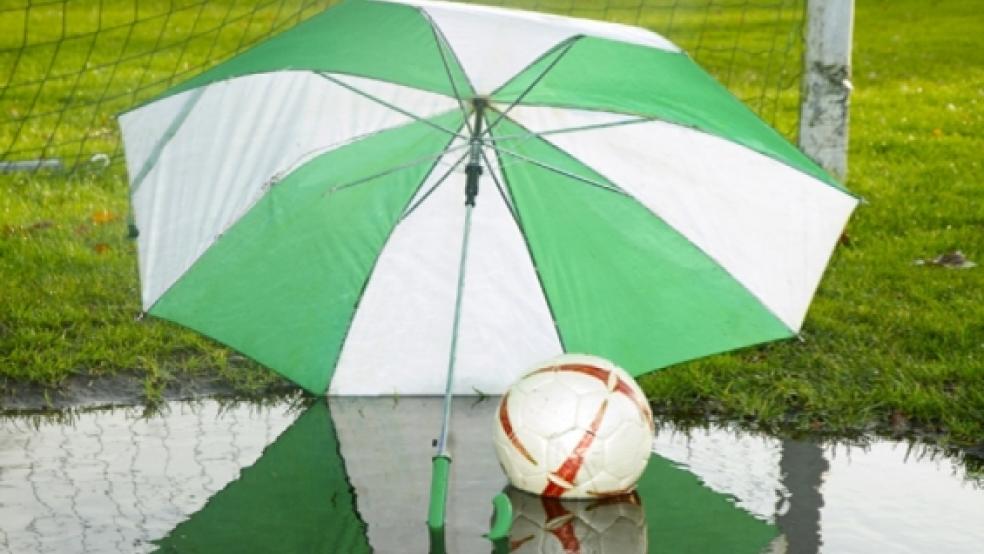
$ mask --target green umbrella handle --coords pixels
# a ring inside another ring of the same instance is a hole
[[[430,554],[443,554],[445,550],[445,532],[446,506],[451,458],[446,454],[440,454],[433,457],[432,462],[432,477],[430,493],[430,501],[427,522],[430,539]]]
[[[505,493],[500,492],[493,499],[493,516],[489,532],[486,536],[493,544],[493,554],[505,554],[509,552],[509,538],[513,516],[512,504]]]

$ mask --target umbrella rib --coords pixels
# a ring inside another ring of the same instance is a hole
[[[422,117],[403,109],[355,87],[325,73],[315,72],[318,75],[327,80],[352,92],[399,113],[426,125],[459,138],[467,138],[462,135]]]
[[[537,108],[552,108],[578,110],[590,112],[613,113],[634,116],[647,119],[638,122],[658,122],[683,128],[691,131],[731,142],[745,148],[821,181],[846,195],[859,200],[863,204],[867,204],[867,200],[859,194],[832,184],[814,175],[799,168],[769,152],[747,144],[723,137],[697,124],[684,122],[668,118],[653,116],[627,110],[615,110],[607,108],[592,108],[566,103],[544,101],[530,104],[525,104],[524,107]]]
[[[157,141],[148,157],[144,162],[138,173],[132,180],[130,191],[130,198],[134,197],[146,177],[157,163],[164,149],[181,128],[196,105],[205,92],[205,86],[192,91],[162,135]]]
[[[443,47],[447,47],[448,50],[452,50],[449,43],[445,39],[443,34],[426,10],[420,9],[419,11],[430,26],[436,42],[440,56],[455,98],[457,101],[465,121],[465,125],[468,131],[469,137],[473,134],[471,125],[468,116],[468,112],[465,107],[463,100],[451,71],[450,64],[444,51]]]
[[[392,225],[367,274],[354,304],[357,307],[361,304],[372,279],[376,272],[383,251],[391,241],[399,222]],[[342,339],[340,343],[341,347],[332,367],[331,373],[333,376],[338,369],[341,360],[342,350],[347,341],[351,332],[354,319],[354,314],[349,319]],[[440,157],[434,158],[432,164],[415,187],[413,193],[404,205],[403,212],[417,194],[430,175],[434,172]],[[442,156],[451,150],[449,146],[453,140],[449,140],[446,144]]]
[[[510,150],[497,146],[495,151],[503,153],[518,159],[578,181],[593,186],[631,198],[631,196],[624,191],[616,187],[593,180],[570,172]]]
[[[482,157],[489,171],[489,174],[492,178],[504,203],[514,220],[518,225],[518,216],[513,205],[503,187],[495,172],[492,168],[493,167],[483,148],[481,152]]]
[[[421,197],[408,208],[405,211],[400,220],[405,220],[421,204],[443,183],[468,155],[470,153],[466,151],[457,160],[437,181],[434,185],[427,190]]]
[[[530,138],[541,138],[551,135],[593,130],[657,121],[655,118],[641,117],[636,117],[638,118],[622,120],[614,122],[586,125],[562,128],[539,132],[535,132],[531,131],[523,134],[496,136],[495,141],[514,140],[522,140]]]
[[[558,324],[555,310],[546,291],[545,285],[529,240],[525,232],[520,215],[510,203],[506,201],[507,207],[512,215],[514,222],[526,248],[527,254],[534,269],[534,273],[542,295],[550,315],[558,342],[562,350],[566,352],[567,348]],[[489,169],[489,172],[500,191],[503,195],[504,201],[509,194],[505,193],[505,189],[509,189],[508,180],[504,188],[499,180],[483,150],[483,156]],[[506,179],[506,174],[504,170],[500,153],[496,149],[496,158],[498,162],[498,170],[502,173],[503,179]]]
[[[432,161],[441,157],[448,153],[468,148],[468,143],[454,147],[449,147],[436,154],[432,154],[420,157],[405,163],[371,175],[349,182],[334,186],[323,193],[323,197],[334,193],[357,185],[362,184],[393,173],[416,166],[424,162]]]
[[[488,125],[483,134],[491,135],[492,130],[506,115],[510,111],[520,102],[521,102],[532,89],[563,59],[573,46],[583,35],[578,35],[568,39],[563,42],[563,49],[548,65],[526,88],[519,96],[502,111],[497,110],[499,114],[498,118]]]

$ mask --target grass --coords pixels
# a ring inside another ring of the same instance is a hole
[[[974,2],[860,1],[856,9],[849,187],[867,199],[848,226],[846,240],[837,251],[809,313],[801,341],[778,343],[686,364],[644,378],[643,385],[658,407],[670,412],[713,413],[746,418],[763,427],[839,433],[870,430],[926,433],[960,445],[984,440],[984,267],[962,270],[913,265],[914,260],[957,249],[978,262],[984,262],[984,54],[984,14]]]
[[[849,187],[869,201],[856,213],[821,285],[799,341],[776,343],[680,365],[642,378],[642,384],[660,412],[677,416],[735,418],[766,429],[837,433],[874,431],[914,433],[957,445],[973,445],[984,439],[984,267],[959,271],[912,263],[956,248],[984,263],[984,36],[984,13],[971,2],[911,0],[857,1]],[[126,237],[127,185],[119,163],[103,171],[84,164],[71,175],[0,175],[0,388],[33,382],[55,390],[71,375],[131,372],[145,379],[147,399],[154,400],[167,382],[217,374],[244,392],[261,391],[277,381],[270,372],[191,331],[156,320],[139,320],[135,246]],[[209,61],[238,50],[269,31],[287,25],[304,5],[300,2],[258,4],[259,10],[237,3],[178,2],[176,13],[133,12],[133,3],[105,0],[102,22],[88,10],[72,15],[49,7],[32,8],[25,36],[23,2],[2,1],[0,9],[0,153],[13,160],[48,155],[85,161],[95,152],[117,153],[118,137],[111,115],[197,71]],[[768,120],[792,137],[798,98],[800,1],[785,2],[782,12],[749,2],[649,2],[640,17],[636,2],[611,1],[605,9],[597,2],[538,4],[546,9],[645,24],[669,34]],[[77,36],[57,50],[50,41],[65,32]],[[112,29],[136,18],[140,24]]]
[[[0,159],[60,158],[71,164],[82,162],[72,174],[0,175],[0,388],[12,388],[15,384],[34,383],[56,390],[71,375],[127,371],[143,377],[147,399],[156,399],[170,381],[218,375],[243,392],[262,392],[279,380],[254,363],[190,331],[158,321],[140,320],[134,243],[127,239],[128,194],[114,115],[269,34],[292,24],[330,2],[310,0],[261,0],[253,2],[186,0],[166,4],[105,0],[99,10],[84,2],[29,4],[22,1],[0,0]],[[115,161],[107,170],[87,161],[94,154],[107,154]]]

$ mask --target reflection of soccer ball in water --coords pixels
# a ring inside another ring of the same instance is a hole
[[[636,493],[594,500],[561,500],[556,498],[535,496],[510,488],[507,493],[513,505],[513,522],[510,534],[511,552],[515,554],[579,553],[584,554],[644,554],[647,550],[647,532],[645,516]]]
[[[533,370],[514,383],[500,401],[494,432],[496,452],[501,465],[514,486],[525,491],[546,496],[570,498],[588,498],[622,494],[633,490],[649,459],[653,434],[652,414],[641,390],[628,373],[602,358],[584,355],[563,355]]]

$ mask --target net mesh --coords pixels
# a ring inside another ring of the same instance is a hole
[[[122,152],[115,115],[295,24],[333,4],[336,0],[171,0],[167,2],[144,0],[0,0],[0,171],[55,169],[71,172],[121,166]],[[798,117],[805,0],[489,0],[482,3],[605,20],[648,27],[674,41],[763,118],[790,138],[794,137]]]

